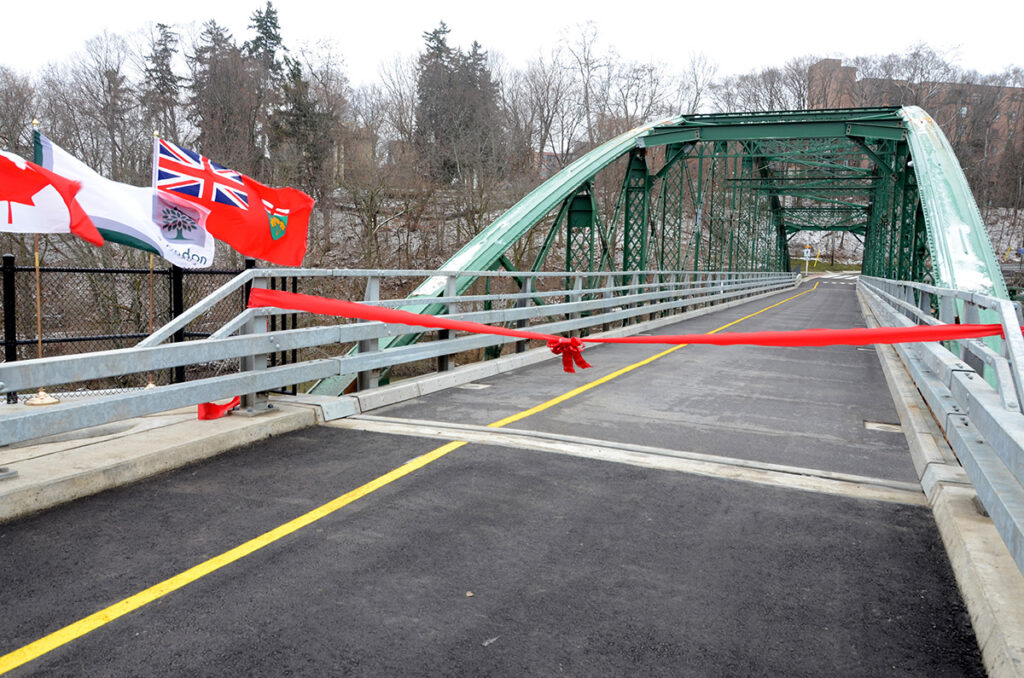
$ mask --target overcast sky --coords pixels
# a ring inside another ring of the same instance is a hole
[[[1021,33],[1024,22],[1024,4],[1018,0],[957,2],[948,7],[916,0],[839,2],[817,1],[649,2],[566,2],[562,0],[516,0],[506,3],[453,0],[417,2],[402,0],[332,3],[328,0],[276,0],[284,45],[294,48],[323,39],[332,40],[344,58],[348,75],[355,85],[376,81],[381,63],[420,51],[423,33],[445,21],[451,30],[450,44],[465,48],[475,39],[488,51],[502,54],[511,65],[519,66],[541,53],[547,53],[574,27],[587,20],[596,24],[601,47],[612,47],[627,61],[657,61],[682,68],[691,52],[703,52],[719,65],[719,75],[739,73],[785,62],[789,58],[806,54],[860,56],[898,52],[921,40],[948,52],[957,65],[989,74],[1011,65],[1024,65]],[[212,18],[228,28],[240,42],[249,36],[249,17],[266,0],[185,0],[167,3],[114,0],[92,3],[79,0],[51,0],[40,5],[24,0],[6,0],[0,14],[4,27],[0,63],[30,74],[49,61],[62,61],[82,48],[86,40],[106,30],[126,36],[157,22],[179,25],[183,34]]]

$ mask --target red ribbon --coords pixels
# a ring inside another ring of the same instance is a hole
[[[753,345],[787,347],[887,344],[911,342],[958,340],[1002,335],[1002,326],[998,324],[954,324],[842,329],[812,329],[793,331],[771,331],[744,333],[698,334],[591,338],[563,337],[524,330],[496,327],[478,323],[378,307],[364,304],[276,290],[251,288],[249,308],[270,307],[436,329],[448,329],[545,341],[554,354],[562,356],[563,370],[574,373],[573,364],[581,368],[591,367],[581,356],[585,343]]]
[[[210,402],[198,404],[197,415],[199,420],[210,420],[222,417],[240,404],[240,397],[236,396],[228,403],[220,405]]]
[[[581,340],[577,337],[558,337],[550,339],[547,343],[548,348],[556,355],[561,355],[562,359],[563,371],[571,373],[575,373],[573,364],[583,369],[591,367],[584,359],[582,355],[583,346]]]

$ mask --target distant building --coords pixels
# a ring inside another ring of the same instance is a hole
[[[556,153],[545,151],[536,154],[537,168],[541,179],[545,179],[549,178],[559,171],[563,166],[559,157]]]
[[[1021,176],[1024,157],[1024,88],[961,82],[913,82],[881,78],[859,78],[856,67],[843,65],[840,59],[823,59],[809,67],[807,108],[816,109],[900,105],[916,105],[927,111],[940,126],[954,148],[979,201],[1010,203],[1016,194],[1013,186]]]

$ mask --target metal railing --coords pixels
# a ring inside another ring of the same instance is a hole
[[[198,300],[238,274],[240,270],[161,268],[110,268],[55,266],[39,266],[39,290],[34,289],[35,266],[17,264],[14,254],[3,254],[0,270],[0,308],[3,321],[0,333],[4,363],[33,357],[65,355],[129,347],[152,332],[154,322],[157,327],[180,314],[191,300]],[[88,397],[97,389],[126,392],[145,385],[147,381],[168,383],[185,380],[183,371],[179,370],[141,376],[141,378],[113,379],[100,382],[61,385],[62,397]],[[217,325],[239,313],[241,299],[238,293],[234,306],[225,304],[220,318],[207,318]],[[42,336],[37,335],[35,305],[40,302]],[[18,392],[7,391],[6,403],[17,404]],[[195,326],[189,329],[201,336],[205,328]],[[252,268],[253,260],[246,260],[246,268]],[[34,394],[21,394],[25,400]]]
[[[865,300],[882,325],[895,325],[996,322],[1003,326],[1004,339],[987,343],[976,339],[953,342],[925,342],[894,345],[957,456],[979,498],[1021,570],[1024,571],[1024,415],[1021,408],[1024,379],[1024,337],[1021,332],[1021,309],[1010,301],[976,293],[940,288],[925,284],[861,276],[859,284]]]
[[[613,324],[627,324],[645,316],[661,316],[790,288],[800,279],[796,273],[651,271],[621,273],[453,271],[374,271],[291,269],[253,270],[245,271],[132,348],[0,364],[0,392],[42,389],[49,385],[215,362],[236,361],[231,373],[43,408],[17,408],[9,414],[0,409],[0,444],[14,443],[243,394],[243,411],[254,414],[269,408],[268,391],[345,374],[358,374],[360,388],[375,386],[377,371],[401,364],[436,358],[439,369],[451,368],[447,356],[512,343],[518,353],[528,346],[522,339],[480,334],[454,336],[439,330],[437,339],[379,350],[383,338],[428,333],[402,325],[331,320],[327,323],[272,331],[272,320],[295,312],[264,308],[244,310],[206,338],[164,345],[167,340],[211,313],[239,290],[250,286],[267,288],[280,279],[298,279],[312,286],[320,279],[360,280],[365,302],[416,310],[443,308],[453,318],[484,323],[512,325],[550,334],[609,330]],[[439,297],[378,299],[383,283],[391,278],[410,279],[428,275],[444,277],[448,292]],[[514,291],[453,296],[457,280],[466,276],[502,284]],[[305,349],[316,349],[321,354],[332,347],[336,354],[274,365],[268,357]]]

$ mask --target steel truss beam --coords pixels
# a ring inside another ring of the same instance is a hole
[[[794,233],[812,229],[849,232],[865,242],[864,271],[879,276],[931,281],[939,285],[1006,296],[1006,289],[976,206],[949,145],[932,119],[918,107],[879,107],[875,108],[679,116],[637,127],[592,150],[549,179],[499,217],[443,265],[445,270],[487,270],[496,266],[511,246],[539,224],[553,224],[532,268],[547,267],[563,227],[566,268],[623,271],[656,266],[704,271],[717,269],[789,270],[787,243]],[[434,275],[417,288],[405,309],[433,313],[444,312],[444,305],[432,300],[446,293],[446,278]],[[599,194],[597,175],[624,158],[626,166],[618,197]],[[456,293],[464,294],[475,281],[471,275],[456,279]],[[610,218],[597,207],[603,204],[617,205]]]

